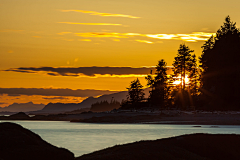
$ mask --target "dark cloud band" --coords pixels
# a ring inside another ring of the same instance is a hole
[[[51,67],[31,67],[25,68],[27,67],[14,68],[8,69],[3,71],[10,71],[17,72],[30,73],[47,72],[48,75],[53,76],[76,76],[83,75],[87,76],[104,75],[145,75],[150,73],[152,69],[153,71],[154,69],[154,67],[149,68],[145,67],[138,68],[126,67],[98,67],[92,66],[94,67],[83,67],[73,68],[69,68],[57,67],[59,68]]]
[[[83,90],[79,89],[77,90],[67,89],[63,89],[41,88],[0,88],[0,94],[7,94],[11,96],[12,95],[34,95],[51,96],[67,96],[82,97],[97,96],[105,94],[110,94],[115,93],[118,91],[100,90]]]

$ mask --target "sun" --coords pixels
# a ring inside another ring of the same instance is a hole
[[[173,82],[174,85],[180,85],[181,83],[181,76],[177,76],[179,77],[174,78],[176,77],[173,78],[178,79]],[[185,84],[189,84],[189,79],[187,75],[186,75],[184,79],[185,80]],[[182,85],[183,85],[183,84],[182,83]]]

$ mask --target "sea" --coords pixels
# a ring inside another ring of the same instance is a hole
[[[36,133],[42,137],[46,141],[58,147],[62,147],[67,149],[74,153],[75,157],[90,153],[99,150],[121,144],[124,144],[144,140],[153,140],[170,137],[177,136],[185,134],[200,133],[225,134],[240,134],[240,126],[236,125],[219,125],[215,126],[211,125],[183,125],[161,124],[107,124],[85,123],[75,123],[64,121],[18,121],[10,120],[6,121],[0,120],[0,122],[11,122],[19,124],[28,129]]]

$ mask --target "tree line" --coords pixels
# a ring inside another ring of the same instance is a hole
[[[99,102],[93,103],[91,106],[90,111],[95,112],[100,112],[111,111],[111,110],[120,108],[120,102],[117,101],[113,99],[112,98],[111,102],[109,102],[106,100]]]
[[[138,78],[132,81],[127,89],[128,89],[128,94],[127,99],[121,105],[121,109],[128,109],[132,108],[136,109],[144,107],[149,107],[161,109],[168,109],[173,108],[186,110],[190,109],[219,110],[239,110],[240,104],[239,100],[240,96],[240,65],[239,61],[240,57],[240,34],[239,30],[236,26],[236,23],[231,22],[230,17],[227,16],[223,25],[217,32],[215,37],[211,36],[204,44],[202,47],[202,55],[198,58],[190,48],[184,44],[180,44],[178,51],[171,68],[173,72],[171,75],[167,75],[167,64],[163,58],[157,64],[154,71],[145,77],[147,85],[150,89],[150,95],[146,99],[144,96],[143,87]],[[197,63],[199,60],[199,66]]]

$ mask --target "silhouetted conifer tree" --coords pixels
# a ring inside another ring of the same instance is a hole
[[[217,32],[215,39],[213,36],[208,39],[202,47],[203,49],[200,61],[202,69],[202,73],[201,77],[202,83],[201,92],[202,90],[203,99],[207,105],[208,109],[239,109],[240,103],[239,99],[240,97],[240,87],[239,83],[240,79],[240,65],[239,61],[240,57],[240,34],[239,30],[236,26],[236,23],[231,22],[230,18],[231,17],[227,16],[224,23],[221,27]]]
[[[180,76],[181,84],[180,83],[181,89],[185,90],[185,85],[186,87],[185,80],[186,76],[190,73],[191,69],[192,59],[191,52],[195,52],[194,51],[189,49],[185,44],[181,44],[179,48],[177,56],[174,58],[175,60],[173,64],[173,70],[175,78]]]
[[[171,77],[171,83],[175,82],[180,80],[180,85],[172,84],[171,95],[172,98],[176,107],[180,107],[182,109],[189,109],[190,106],[194,106],[194,102],[196,98],[196,96],[200,93],[198,92],[199,86],[199,70],[197,66],[197,60],[195,54],[190,54],[195,51],[189,49],[185,44],[181,44],[179,48],[178,53],[173,64],[173,74]]]
[[[151,105],[156,106],[163,108],[166,108],[168,105],[168,99],[169,93],[167,72],[166,62],[163,59],[159,61],[156,67],[155,77],[149,75],[146,77],[147,83],[148,81],[147,85],[151,87],[152,89],[150,92],[150,94],[149,101]]]
[[[199,70],[197,66],[197,61],[195,53],[194,55],[192,55],[191,59],[191,63],[189,63],[189,75],[188,73],[189,82],[188,87],[189,85],[189,91],[191,96],[195,96],[199,95],[200,80],[199,73],[200,75]]]
[[[144,98],[143,87],[140,82],[138,78],[136,80],[132,81],[128,89],[128,99],[130,102],[130,103],[134,104],[138,102],[141,102]]]

